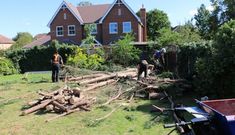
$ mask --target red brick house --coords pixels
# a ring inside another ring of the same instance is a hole
[[[77,7],[65,1],[63,1],[48,24],[48,26],[50,29],[50,35],[52,40],[58,40],[58,41],[80,45],[83,39],[85,39],[85,25],[91,25],[92,27],[91,34],[96,37],[95,41],[100,44],[107,45],[114,43],[117,40],[121,38],[127,33],[133,33],[135,37],[135,42],[146,42],[147,33],[146,30],[146,10],[142,7],[140,10],[140,19],[124,0],[114,0],[113,4],[92,5],[86,6],[79,6]]]

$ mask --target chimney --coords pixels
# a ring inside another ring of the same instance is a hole
[[[142,5],[142,8],[140,10],[140,18],[143,25],[143,33],[142,31],[143,35],[143,42],[146,42],[147,40],[147,29],[146,16],[147,16],[146,13],[146,8],[145,10],[144,5]]]

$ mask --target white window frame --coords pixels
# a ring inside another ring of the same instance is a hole
[[[76,29],[75,25],[68,25],[68,32],[68,36],[75,36],[76,34]],[[74,34],[70,34],[70,28],[69,30],[70,27],[74,27]]]
[[[118,23],[116,22],[113,22],[109,23],[109,33],[112,34],[117,34],[118,32]],[[112,30],[113,25],[117,25],[116,26],[117,31],[112,31],[113,29]]]
[[[95,31],[92,31],[91,29],[91,34],[97,34],[98,32],[97,28],[97,24],[90,24],[93,25],[92,28],[94,25]]]
[[[64,30],[63,26],[56,26],[56,36],[59,37],[63,37],[64,35]],[[59,33],[58,28],[62,28],[62,33],[63,34],[59,35],[58,31]]]
[[[64,20],[67,20],[67,15],[68,14],[64,13]]]
[[[128,22],[123,22],[123,33],[131,33],[132,31],[132,25],[130,21]],[[129,27],[126,27],[127,24]]]
[[[121,16],[122,15],[122,11],[120,7],[118,10],[118,16]]]

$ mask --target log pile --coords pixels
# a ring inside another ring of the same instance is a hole
[[[28,103],[28,105],[31,107],[28,109],[23,111],[22,114],[23,116],[31,113],[36,112],[40,110],[43,110],[47,112],[54,112],[59,113],[63,116],[79,110],[90,111],[89,107],[95,102],[95,99],[93,98],[84,97],[82,94],[81,90],[78,88],[71,89],[68,87],[64,87],[50,93],[46,93],[39,91],[38,94],[42,96],[42,97],[34,101]]]

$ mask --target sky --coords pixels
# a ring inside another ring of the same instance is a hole
[[[10,38],[15,37],[18,32],[29,32],[34,36],[40,33],[48,33],[50,29],[46,26],[63,0],[5,0],[1,2],[0,15],[0,34],[4,35]],[[189,20],[197,13],[197,9],[201,4],[205,4],[210,11],[211,9],[210,4],[210,0],[125,0],[128,5],[136,12],[141,8],[143,4],[147,11],[154,9],[158,9],[162,10],[167,13],[172,26],[183,24],[188,20]],[[84,1],[89,1],[94,4],[110,4],[115,0],[86,0]],[[69,2],[75,5],[84,0],[67,0]]]

